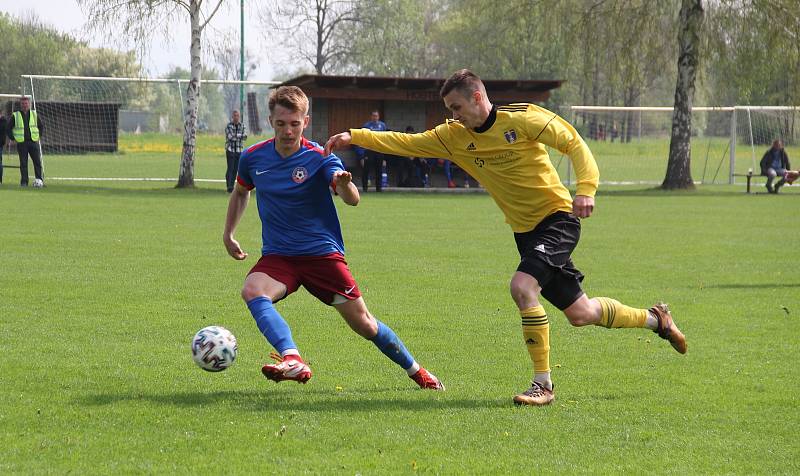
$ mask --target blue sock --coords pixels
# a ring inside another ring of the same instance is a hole
[[[297,348],[292,338],[291,330],[286,322],[273,306],[271,300],[264,296],[259,296],[247,302],[248,307],[255,320],[258,327],[269,343],[280,353],[288,349]]]
[[[380,351],[405,370],[410,368],[414,362],[413,358],[402,342],[392,329],[387,326],[380,321],[377,321],[378,327],[377,335],[370,340],[377,346]]]

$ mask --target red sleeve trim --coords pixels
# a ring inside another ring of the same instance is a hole
[[[251,190],[255,188],[255,186],[244,181],[241,177],[237,175],[237,179],[236,177],[237,182],[248,190]]]
[[[324,157],[325,156],[324,149],[318,146],[316,146],[309,141],[304,137],[302,139],[302,145],[305,147],[318,153]]]
[[[272,138],[255,144],[245,149],[248,153],[258,149],[272,142],[274,142],[274,138]]]

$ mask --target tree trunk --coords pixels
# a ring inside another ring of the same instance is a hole
[[[326,1],[317,0],[316,5],[316,17],[315,22],[317,39],[316,44],[316,57],[315,66],[316,74],[323,76],[326,59],[323,54],[323,50],[326,42],[324,36],[325,17],[326,15],[328,6]]]
[[[200,94],[200,85],[202,65],[201,55],[200,0],[191,0],[190,5],[191,33],[191,44],[190,48],[191,60],[191,77],[187,89],[185,110],[184,135],[180,168],[178,181],[176,188],[194,187],[194,164],[198,108],[198,102]]]
[[[678,37],[679,45],[678,74],[675,94],[669,157],[666,176],[660,188],[667,189],[694,189],[694,184],[691,175],[691,114],[699,56],[698,49],[700,45],[699,34],[702,25],[704,14],[701,0],[682,0]]]

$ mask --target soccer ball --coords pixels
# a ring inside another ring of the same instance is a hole
[[[32,184],[34,188],[42,188],[43,186],[43,181],[40,179],[36,178],[33,182],[33,184]]]
[[[237,342],[235,337],[230,331],[223,327],[217,326],[208,326],[198,331],[192,340],[191,348],[193,359],[198,366],[207,371],[212,372],[218,372],[224,370],[234,363],[237,353]]]

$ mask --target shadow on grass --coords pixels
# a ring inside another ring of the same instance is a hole
[[[0,186],[0,192],[15,193],[38,193],[45,197],[49,194],[64,194],[87,195],[91,194],[104,195],[134,196],[138,195],[174,197],[218,196],[227,198],[228,194],[222,184],[213,184],[201,182],[190,188],[175,188],[175,182],[95,182],[91,183],[83,182],[69,182],[51,181],[42,189],[36,189],[32,187],[8,186]]]
[[[367,389],[350,390],[343,392],[333,392],[329,389],[304,389],[300,392],[292,392],[291,398],[285,398],[287,391],[273,391],[268,387],[263,390],[231,390],[215,392],[195,392],[153,393],[137,392],[113,394],[106,393],[85,396],[79,399],[80,404],[98,406],[111,405],[123,402],[147,402],[155,404],[185,407],[218,405],[239,407],[253,411],[293,411],[316,412],[342,411],[353,412],[368,412],[384,410],[397,410],[426,411],[434,409],[478,409],[509,408],[508,399],[447,399],[446,395],[427,392],[417,389],[402,390],[390,389],[371,390]],[[409,396],[413,392],[420,396]]]
[[[705,285],[704,288],[731,289],[762,289],[785,288],[800,288],[800,283],[784,283],[762,284],[740,284],[737,283],[733,284],[721,284]]]
[[[713,185],[709,186],[699,186],[695,189],[691,190],[665,190],[658,187],[642,188],[606,188],[600,187],[597,192],[598,196],[642,197],[693,197],[704,196],[711,197],[734,196],[746,196],[743,187],[738,186],[718,185]]]
[[[152,181],[130,182],[91,182],[52,181],[48,183],[44,189],[34,191],[45,194],[51,193],[68,194],[98,194],[126,196],[140,195],[175,196],[195,195],[212,196],[228,196],[223,184],[198,183],[192,188],[185,188],[179,189],[175,187],[175,182]],[[8,191],[18,190],[24,192],[35,189],[16,187]]]

